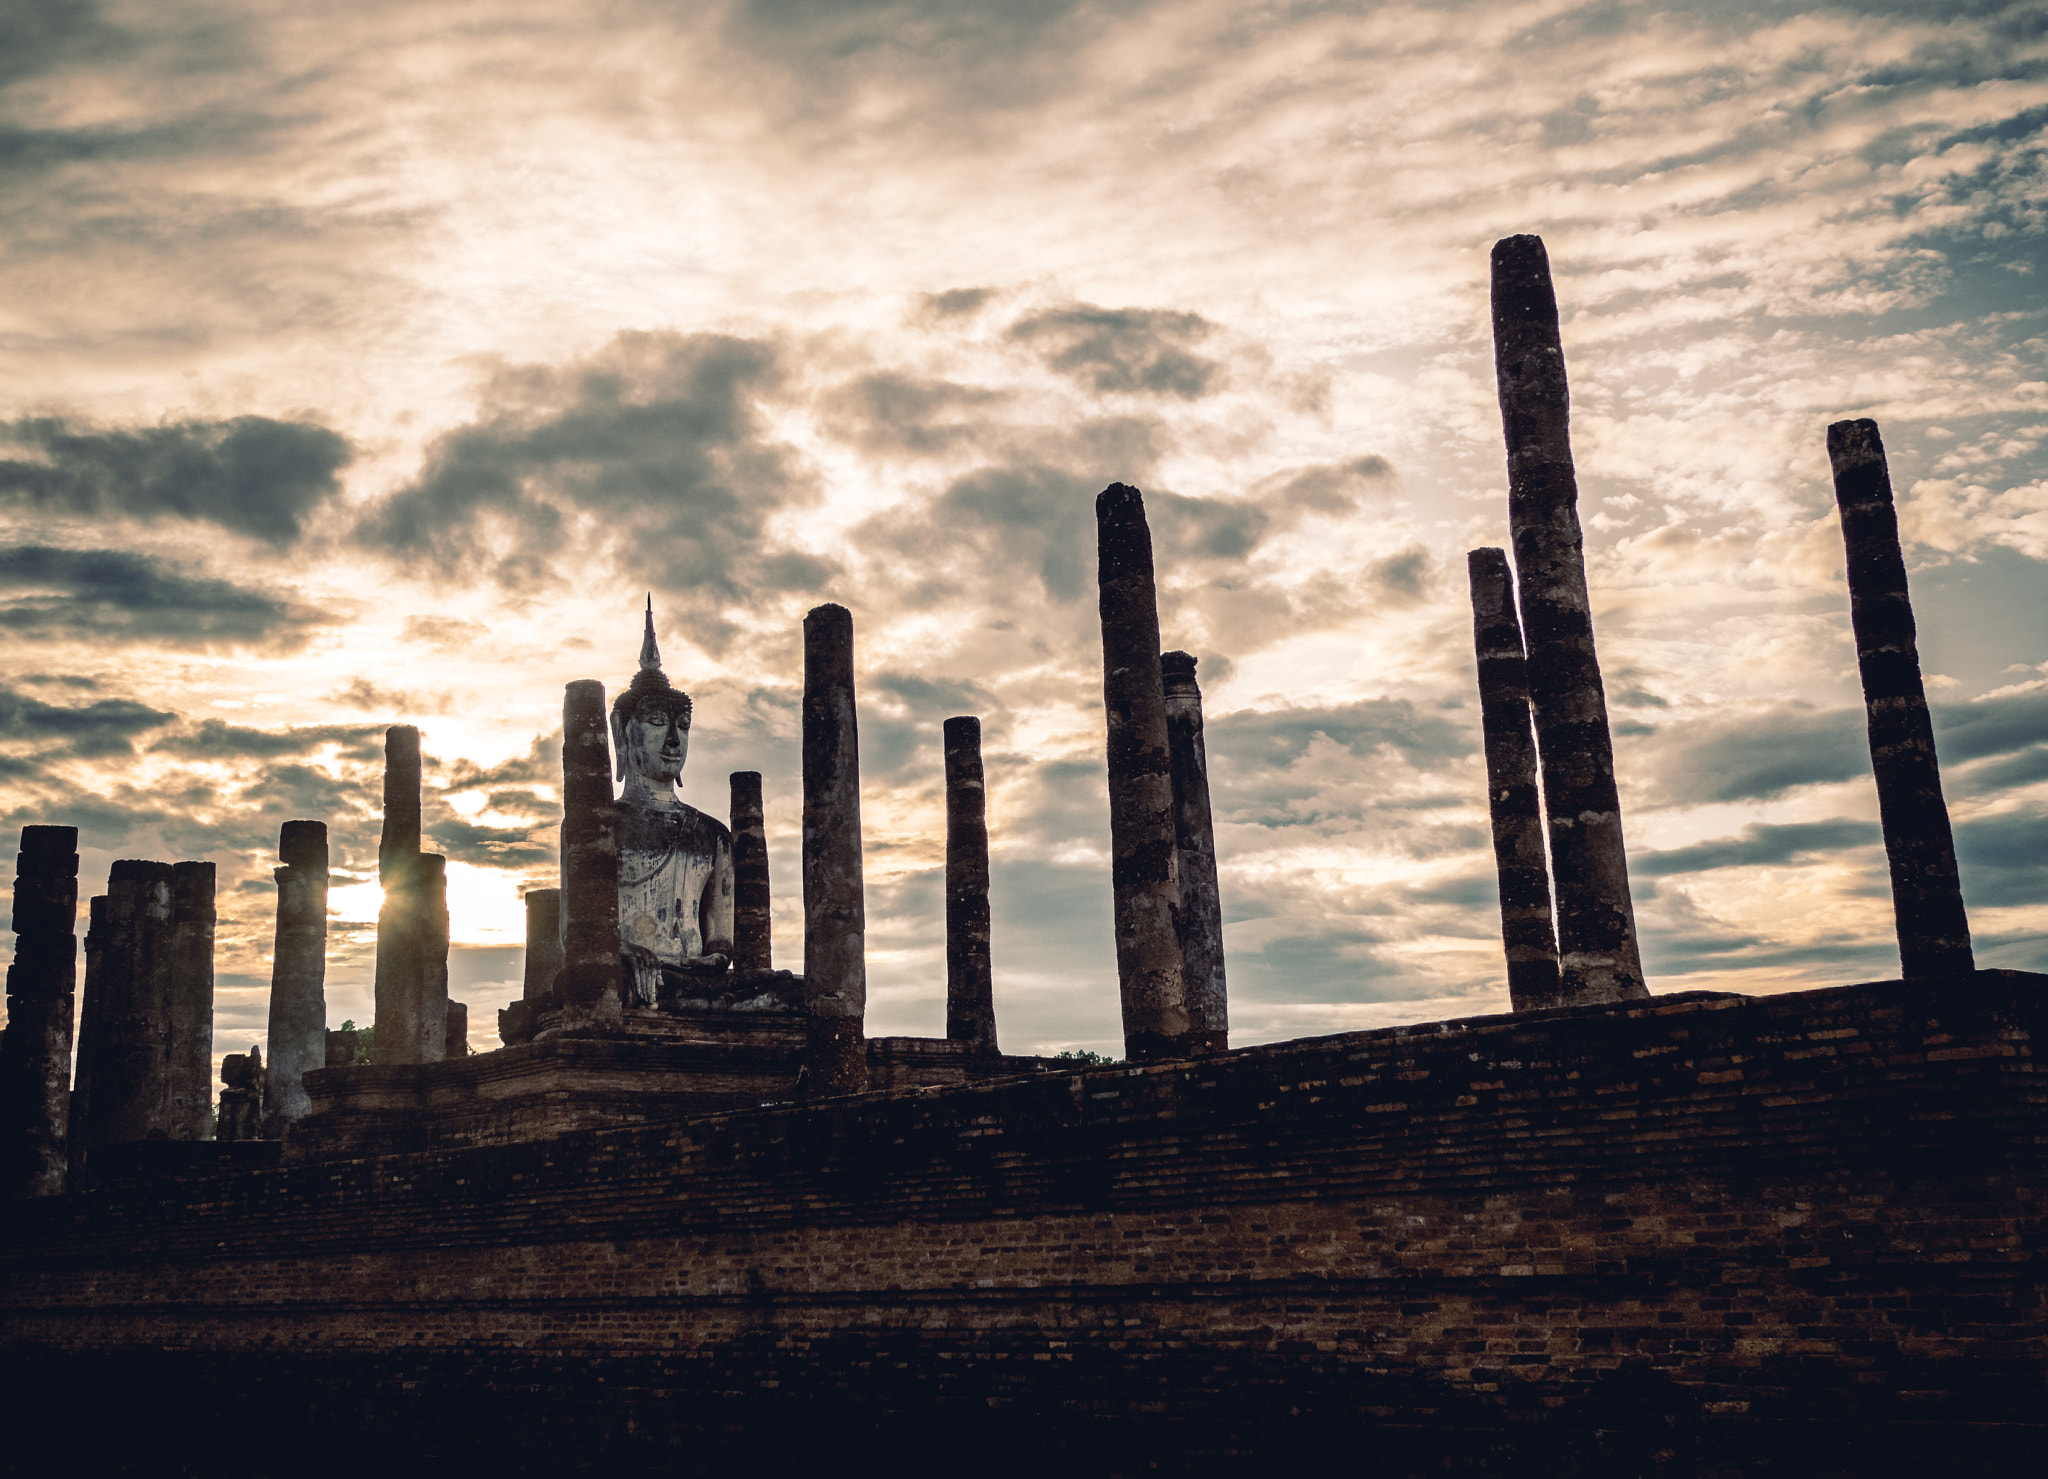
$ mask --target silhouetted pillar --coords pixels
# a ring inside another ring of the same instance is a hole
[[[1507,449],[1510,518],[1536,734],[1557,901],[1562,1000],[1571,1005],[1647,997],[1634,922],[1609,727],[1593,635],[1569,434],[1568,387],[1548,258],[1540,238],[1524,235],[1497,241],[1492,254],[1492,310],[1499,400]]]
[[[102,967],[108,928],[108,895],[91,897],[84,945],[85,967],[79,1000],[76,1046],[67,1131],[67,1189],[79,1189],[85,1185],[84,1170],[89,1134],[91,1088],[104,1015],[104,977]]]
[[[1503,550],[1488,548],[1470,551],[1468,561],[1489,802],[1509,989],[1515,1011],[1537,1010],[1563,1004],[1538,791],[1536,752],[1531,724],[1525,655],[1508,560]]]
[[[467,1004],[449,999],[445,1006],[444,1058],[452,1059],[469,1056],[470,1051],[468,1044],[468,1009]]]
[[[422,854],[420,858],[421,944],[421,1062],[439,1062],[447,1055],[448,989],[448,959],[450,944],[450,923],[447,900],[446,858],[440,854]]]
[[[971,1043],[978,1051],[997,1052],[991,961],[988,836],[980,719],[973,716],[946,718],[942,727],[948,822],[946,861],[947,1039]]]
[[[1889,867],[1903,975],[1910,977],[1972,971],[1975,960],[1917,651],[1917,640],[1886,457],[1875,420],[1844,420],[1828,427],[1827,441],[1845,541],[1853,627],[1866,706],[1867,729]]]
[[[22,829],[13,891],[11,926],[15,935],[15,954],[6,974],[8,1022],[0,1048],[0,1197],[35,1197],[61,1194],[65,1188],[76,969],[77,828],[32,824]]]
[[[563,963],[555,985],[563,1006],[565,1027],[616,1026],[623,1019],[619,916],[619,861],[604,685],[596,680],[579,680],[566,685],[564,706],[562,858]]]
[[[1183,981],[1193,1050],[1202,1054],[1228,1051],[1228,1002],[1218,877],[1206,759],[1202,698],[1196,677],[1197,658],[1179,651],[1162,654],[1160,658],[1175,807],[1174,816],[1180,891],[1179,936],[1183,960]]]
[[[760,772],[744,771],[730,774],[730,823],[732,835],[734,882],[734,970],[737,978],[772,972],[771,888]]]
[[[326,825],[315,820],[286,821],[280,830],[279,855],[283,865],[273,871],[278,890],[268,1022],[270,1053],[264,1108],[265,1133],[273,1139],[311,1110],[303,1083],[303,1074],[326,1066],[326,1030],[324,983],[329,877],[329,851]]]
[[[834,603],[815,607],[804,620],[802,883],[805,921],[804,984],[809,1039],[805,1067],[808,1094],[825,1096],[864,1092],[869,1086],[865,1040],[864,890],[851,613]]]
[[[561,923],[561,889],[530,889],[524,896],[527,924],[522,1000],[527,1003],[543,1003],[550,994],[563,962]]]
[[[105,937],[99,973],[100,985],[85,1161],[88,1176],[94,1153],[105,1147],[170,1136],[167,1087],[173,954],[173,870],[170,864],[138,860],[117,860],[110,871]]]
[[[383,829],[379,851],[379,870],[384,896],[379,915],[374,1002],[377,1059],[380,1064],[417,1064],[426,1059],[424,915],[421,892],[421,758],[419,730],[411,726],[394,726],[387,730]]]
[[[213,1092],[212,1042],[213,1034],[214,950],[216,928],[215,865],[208,861],[182,861],[173,865],[173,955],[167,1071],[167,1129],[172,1140],[209,1139]]]
[[[1103,645],[1115,932],[1126,1055],[1132,1061],[1185,1056],[1193,1049],[1177,921],[1180,897],[1171,761],[1166,722],[1151,541],[1140,491],[1113,483],[1097,497],[1099,610]]]

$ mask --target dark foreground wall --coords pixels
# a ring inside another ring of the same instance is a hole
[[[224,1436],[268,1473],[493,1461],[517,1472],[1083,1473],[1330,1472],[1385,1474],[1998,1474],[2029,1471],[2048,1437],[2048,1326],[2042,1288],[2045,977],[1988,973],[1758,999],[1680,998],[1364,1033],[1172,1063],[785,1108],[510,1146],[192,1176],[9,1207],[4,1257],[6,1388],[14,1409],[77,1445],[68,1467],[208,1471]]]

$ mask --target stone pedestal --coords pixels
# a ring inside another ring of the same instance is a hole
[[[326,1066],[326,1030],[324,983],[329,877],[329,853],[326,824],[316,821],[287,821],[280,830],[279,853],[283,865],[273,871],[278,890],[268,1026],[270,1049],[265,1131],[273,1139],[308,1112],[309,1102],[303,1086],[303,1074]]]
[[[988,839],[980,720],[973,716],[961,716],[945,719],[942,729],[947,801],[946,900],[947,1038],[989,1053],[997,1051],[991,960]]]
[[[805,669],[802,709],[803,780],[802,861],[805,926],[804,999],[809,1035],[805,1066],[805,1091],[814,1097],[863,1092],[869,1086],[864,1027],[866,989],[864,946],[865,923],[857,726],[855,709],[852,616],[844,607],[829,603],[811,610],[804,621]]]
[[[14,957],[6,976],[8,1022],[0,1047],[0,1197],[37,1197],[61,1194],[65,1188],[76,968],[77,828],[32,824],[22,829],[13,894]]]

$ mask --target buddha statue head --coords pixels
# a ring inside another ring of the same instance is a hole
[[[673,687],[662,671],[652,616],[650,595],[638,673],[614,701],[611,723],[615,760],[615,779],[626,781],[630,791],[642,782],[662,795],[672,795],[687,757],[693,703],[687,693]]]

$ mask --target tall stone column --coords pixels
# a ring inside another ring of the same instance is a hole
[[[1520,585],[1520,605],[1557,901],[1562,1000],[1569,1005],[1647,997],[1638,948],[1603,685],[1595,649],[1569,433],[1569,396],[1554,292],[1545,248],[1539,237],[1523,235],[1497,241],[1492,254],[1492,310],[1499,400],[1508,455],[1510,524]]]
[[[1170,748],[1167,731],[1151,541],[1140,491],[1113,483],[1097,497],[1099,611],[1103,645],[1115,932],[1126,1055],[1132,1061],[1186,1056],[1195,1049],[1187,1003],[1178,919],[1181,901]]]
[[[85,1153],[87,1175],[95,1152],[108,1146],[170,1136],[168,1085],[173,956],[173,870],[170,864],[138,860],[117,860],[111,869],[99,979],[100,986]]]
[[[1202,698],[1196,677],[1197,658],[1177,650],[1160,656],[1174,798],[1174,819],[1181,902],[1179,929],[1191,1051],[1204,1054],[1228,1051],[1227,989],[1218,876],[1206,760]]]
[[[1531,723],[1526,661],[1510,569],[1504,550],[1485,548],[1468,552],[1468,562],[1488,792],[1510,998],[1514,1011],[1538,1010],[1563,1004],[1538,791],[1537,760]]]
[[[266,1136],[276,1138],[311,1110],[302,1075],[326,1065],[326,1030],[324,984],[330,851],[325,823],[300,819],[283,823],[278,846],[282,865],[273,871],[278,891],[268,1025],[270,1051],[264,1119]]]
[[[437,854],[420,855],[421,946],[421,1062],[441,1062],[447,1055],[448,991],[448,960],[450,945],[450,922],[447,900],[446,858]]]
[[[771,888],[760,772],[744,771],[729,775],[734,882],[734,972],[737,979],[772,972]]]
[[[820,1097],[864,1092],[869,1086],[865,1041],[864,887],[851,612],[835,603],[813,608],[804,621],[802,880],[805,918],[804,989],[809,1038],[805,1066],[808,1093]]]
[[[209,861],[182,861],[173,865],[173,955],[167,1071],[167,1114],[170,1139],[199,1140],[209,1138],[213,1091],[212,1045],[213,1035],[214,951],[216,928],[215,865]]]
[[[89,1135],[90,1104],[97,1049],[104,1028],[104,982],[103,965],[109,918],[109,895],[91,897],[84,945],[85,967],[79,1002],[74,1072],[70,1096],[67,1135],[67,1189],[78,1190],[86,1185],[84,1168]]]
[[[989,892],[990,879],[984,772],[981,751],[981,725],[976,716],[946,718],[942,727],[947,806],[946,897],[947,1039],[972,1044],[976,1050],[992,1054],[998,1051],[993,997]]]
[[[60,1195],[65,1189],[76,965],[77,828],[32,824],[22,828],[13,893],[12,923],[16,949],[6,977],[8,1023],[0,1048],[0,1196],[16,1198]]]
[[[421,755],[419,730],[403,725],[387,729],[383,831],[379,851],[379,872],[384,896],[379,916],[376,956],[374,1020],[378,1064],[415,1064],[426,1060],[424,931],[426,927],[421,894]]]
[[[528,890],[524,897],[526,916],[526,949],[522,989],[522,1001],[537,1006],[548,1000],[563,962],[561,907],[562,891],[558,888]]]
[[[1852,620],[1866,705],[1867,728],[1889,868],[1903,975],[1910,977],[1973,971],[1974,955],[1917,651],[1917,639],[1886,457],[1875,420],[1843,420],[1828,427],[1827,441],[1846,548]]]
[[[563,964],[555,984],[564,1009],[564,1026],[574,1031],[614,1026],[623,1021],[618,849],[604,685],[596,680],[579,680],[566,685],[564,708],[562,857]]]

